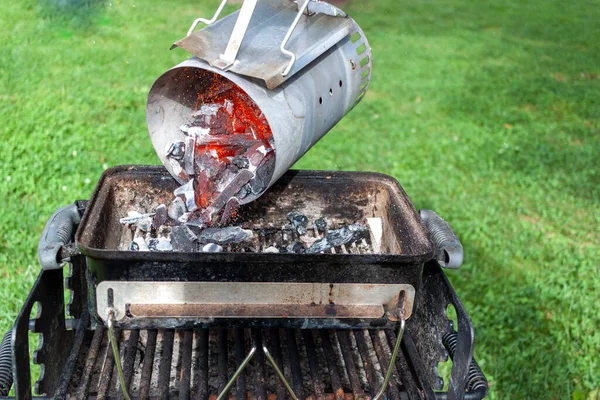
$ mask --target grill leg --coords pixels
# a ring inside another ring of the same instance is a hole
[[[225,386],[227,382],[228,368],[228,351],[227,344],[228,336],[226,328],[221,328],[218,332],[218,392],[220,393],[224,391]]]
[[[218,394],[217,400],[222,400],[226,398],[230,389],[247,366],[250,361],[254,356],[257,353],[258,345],[261,341],[260,333],[258,330],[255,334],[255,340],[250,351],[231,378],[226,384],[223,390]],[[299,400],[295,394],[291,386],[286,379],[283,373],[277,364],[275,360],[269,351],[266,345],[262,345],[260,349],[271,365],[279,378],[284,385],[293,400]],[[264,375],[259,381],[263,384],[261,392],[264,392]],[[266,399],[266,393],[264,397]]]
[[[235,328],[235,348],[236,366],[240,367],[244,360],[245,351],[245,347],[244,328]],[[237,400],[246,400],[246,377],[243,371],[237,378]]]

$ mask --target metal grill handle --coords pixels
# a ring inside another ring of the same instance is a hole
[[[58,260],[59,253],[62,248],[70,243],[73,235],[80,221],[80,217],[76,204],[71,204],[57,210],[48,221],[42,234],[38,247],[38,256],[43,270],[61,269],[63,260]]]
[[[440,266],[451,269],[459,269],[463,262],[463,248],[461,242],[448,223],[436,213],[430,210],[421,209],[419,213],[425,225],[430,232],[432,241],[436,249],[436,257]]]

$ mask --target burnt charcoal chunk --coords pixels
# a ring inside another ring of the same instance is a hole
[[[141,218],[135,222],[135,226],[144,232],[150,232],[152,225],[152,221],[154,220],[150,217],[143,217],[145,218]]]
[[[233,197],[231,198],[230,198],[225,207],[219,224],[223,225],[227,224],[230,220],[236,213],[240,206],[240,204],[237,198]]]
[[[150,251],[157,251],[158,239],[150,239],[148,242],[148,247]]]
[[[207,228],[200,232],[197,239],[202,243],[215,243],[221,245],[234,243],[238,243],[250,240],[253,236],[253,232],[249,230],[245,230],[238,226],[229,226],[231,227],[217,228]]]
[[[326,237],[321,239],[320,239],[313,243],[313,245],[308,248],[306,252],[308,254],[314,254],[323,252],[328,250],[334,247],[327,239]]]
[[[320,217],[314,221],[314,224],[318,232],[326,232],[328,227],[328,223],[326,219],[324,217]]]
[[[236,156],[231,159],[231,164],[232,164],[238,168],[243,169],[247,169],[250,165],[249,161],[246,157],[240,156]]]
[[[246,198],[251,192],[251,190],[250,185],[246,185],[241,188],[236,197],[241,200],[242,199]]]
[[[173,249],[173,247],[170,240],[166,238],[159,238],[156,246],[156,250],[159,251],[172,251]]]
[[[196,243],[198,239],[196,235],[186,226],[176,226],[172,228],[171,239],[171,243],[173,250],[180,251],[190,252],[196,250]]]
[[[172,251],[173,249],[172,245],[170,240],[165,238],[153,238],[148,241],[148,249],[151,251]]]
[[[291,243],[286,247],[287,252],[292,253],[298,254],[302,254],[306,252],[306,248],[304,244],[303,243],[298,241],[295,241]]]
[[[173,192],[175,196],[180,197],[184,200],[184,204],[187,211],[194,211],[198,208],[195,201],[194,180],[190,179],[187,183],[179,187]]]
[[[156,229],[161,228],[159,227],[163,225],[166,223],[168,215],[167,207],[163,204],[161,204],[155,209],[155,213],[154,217],[152,221],[152,226]]]
[[[291,212],[286,216],[300,236],[306,233],[307,231],[308,218],[304,215],[296,211]]]
[[[184,156],[185,152],[185,146],[184,142],[180,141],[176,142],[172,142],[168,144],[166,151],[166,157],[168,157],[172,158],[176,160],[182,160]]]
[[[185,206],[185,202],[180,197],[176,197],[170,204],[168,208],[168,216],[172,219],[176,221],[185,213],[187,212],[187,210]]]
[[[259,166],[257,170],[255,171],[253,179],[250,182],[251,190],[253,194],[258,195],[267,189],[269,183],[273,174],[275,166],[275,157],[269,152],[268,158],[263,164]]]
[[[357,223],[335,230],[327,231],[326,237],[328,242],[334,247],[352,243],[357,241],[367,236],[369,231],[368,226],[364,226],[358,223]]]

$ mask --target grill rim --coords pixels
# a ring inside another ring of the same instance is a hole
[[[296,178],[320,180],[350,182],[360,179],[366,181],[376,181],[387,186],[394,197],[389,204],[399,205],[406,214],[406,221],[411,224],[409,234],[412,242],[408,249],[411,253],[391,254],[298,254],[240,253],[225,252],[220,253],[176,252],[137,252],[97,248],[90,245],[85,237],[91,228],[92,216],[101,211],[107,200],[106,188],[109,180],[122,173],[133,173],[147,176],[156,175],[162,179],[173,179],[164,166],[136,165],[122,165],[107,169],[102,175],[92,195],[75,235],[75,242],[78,250],[85,256],[98,260],[133,262],[162,262],[166,263],[189,262],[221,262],[232,263],[236,262],[319,263],[332,263],[332,267],[353,264],[399,264],[422,264],[434,258],[434,249],[429,233],[423,224],[416,210],[398,181],[391,176],[375,172],[335,171],[291,170],[282,176],[278,182],[289,182]]]

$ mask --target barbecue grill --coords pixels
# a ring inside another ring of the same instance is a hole
[[[40,334],[40,345],[30,361],[41,366],[41,375],[34,385],[35,394],[55,398],[227,398],[357,399],[484,398],[488,384],[473,357],[473,325],[440,267],[459,268],[462,262],[462,245],[448,224],[432,210],[417,212],[399,183],[385,175],[361,172],[293,171],[287,170],[364,97],[371,77],[370,47],[358,25],[340,9],[320,1],[245,0],[240,11],[215,22],[227,0],[223,0],[212,20],[196,19],[185,38],[175,43],[195,56],[165,73],[154,83],[147,101],[147,119],[150,138],[164,166],[120,166],[105,171],[89,201],[80,201],[58,210],[48,222],[40,240],[39,255],[42,271],[16,322],[0,349],[0,389],[7,393],[14,379],[16,397],[32,397],[28,331]],[[447,383],[438,375],[438,362],[453,358],[451,377]],[[457,311],[457,324],[452,323],[445,311],[451,304]],[[69,275],[63,286],[63,263],[69,263]],[[198,21],[209,25],[194,33]],[[65,306],[64,293],[69,292],[70,302]],[[37,303],[37,315],[29,318]]]
[[[30,361],[42,365],[42,375],[33,387],[36,393],[55,398],[110,398],[122,396],[120,378],[132,397],[211,398],[228,393],[237,398],[283,398],[289,395],[286,385],[297,398],[372,398],[383,388],[385,397],[394,399],[449,398],[481,399],[487,394],[487,381],[472,357],[474,335],[471,321],[440,267],[455,260],[457,241],[434,213],[423,213],[435,245],[422,269],[418,269],[414,306],[398,347],[396,325],[376,319],[350,319],[340,324],[331,322],[327,316],[302,319],[309,327],[298,325],[294,318],[243,318],[226,315],[209,322],[198,317],[181,319],[163,318],[115,321],[113,332],[122,365],[122,375],[118,372],[106,327],[94,304],[96,281],[90,255],[81,254],[73,242],[74,237],[81,237],[94,205],[93,200],[78,202],[57,212],[49,221],[40,243],[40,258],[47,261],[23,308],[2,354],[11,354],[13,376],[3,375],[2,387],[9,387],[14,376],[16,397],[26,398],[32,395]],[[153,263],[154,269],[145,269],[131,260],[122,261],[123,265],[130,263],[123,277],[139,279],[146,273],[150,282],[158,276],[162,281],[169,269],[182,270],[182,266],[172,268],[164,259]],[[349,180],[356,174],[359,187],[362,173],[309,172],[292,171],[283,177],[282,187],[287,187],[299,176],[331,180],[338,174]],[[107,171],[105,178],[120,172],[130,177],[144,171],[145,176],[162,175],[172,186],[176,184],[163,168],[126,166]],[[438,362],[453,359],[451,375],[444,392],[444,382],[438,374]],[[350,264],[362,273],[375,267],[368,262],[370,255],[354,254],[360,258]],[[40,347],[29,357],[28,335],[29,331],[40,334]],[[258,257],[275,256],[269,254],[223,252],[224,260],[212,260],[223,265],[233,254]],[[53,266],[68,260],[69,274],[63,285],[63,271]],[[457,324],[450,321],[446,311],[450,304],[456,310]],[[331,260],[338,257],[347,263],[353,255],[331,254]],[[70,293],[70,302],[64,307],[65,290]],[[103,186],[102,180],[93,196],[97,198]],[[109,272],[110,266],[104,259],[100,266]],[[402,279],[402,275],[393,275],[379,279]],[[252,203],[253,212],[262,204]],[[7,366],[7,358],[2,358],[0,364]],[[378,321],[373,327],[365,322]],[[268,194],[262,205],[269,204]],[[394,270],[394,263],[384,268]],[[389,382],[384,381],[389,370]]]

